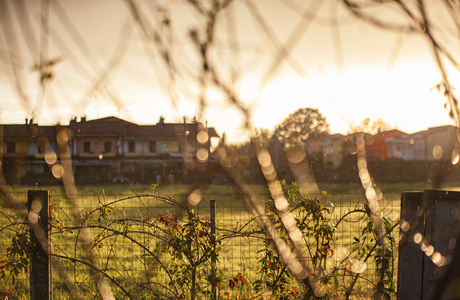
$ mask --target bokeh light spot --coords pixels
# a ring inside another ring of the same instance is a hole
[[[271,165],[271,159],[270,155],[268,151],[261,151],[258,156],[259,164],[260,162],[261,167],[269,167],[267,166]]]
[[[459,162],[460,158],[459,150],[458,149],[454,149],[452,153],[451,160],[452,164],[455,165]]]
[[[31,210],[34,212],[39,213],[41,211],[42,207],[42,202],[38,199],[34,199],[31,204]]]
[[[202,195],[200,190],[198,189],[196,189],[192,191],[192,192],[188,197],[188,203],[191,205],[198,205],[202,198]]]
[[[292,163],[299,163],[306,158],[306,154],[303,148],[301,147],[293,147],[288,149],[287,148],[286,153],[287,159]]]
[[[30,224],[34,224],[38,223],[39,216],[36,212],[32,211],[31,210],[28,214],[28,220]]]
[[[62,166],[59,164],[54,164],[52,168],[52,173],[54,177],[58,179],[62,178],[64,174],[64,170]]]
[[[414,241],[416,244],[420,244],[423,238],[421,234],[419,233],[418,233],[414,235]]]
[[[66,144],[69,140],[69,136],[67,130],[63,129],[62,129],[58,131],[56,138],[58,143],[62,145],[62,144]]]
[[[200,131],[197,135],[197,141],[202,144],[204,144],[208,142],[209,138],[209,137],[208,133],[204,131]]]
[[[434,252],[434,247],[432,245],[428,245],[430,246],[427,246],[425,253],[427,256],[432,256]]]
[[[433,147],[433,155],[434,159],[438,160],[442,158],[443,154],[443,150],[441,146],[439,145],[437,145]]]
[[[363,273],[366,270],[367,266],[366,262],[358,260],[353,262],[351,268],[350,267],[351,272],[359,274],[359,273]]]
[[[336,261],[341,262],[343,262],[348,256],[349,255],[349,251],[344,247],[343,246],[339,246],[334,249],[334,252],[333,257]]]
[[[442,260],[443,257],[442,256],[439,252],[435,252],[435,254],[434,252],[431,258],[434,264],[435,263],[437,265],[439,265]]]
[[[196,154],[197,158],[200,162],[204,162],[208,160],[209,154],[207,150],[208,149],[203,148],[199,148]]]
[[[47,164],[52,165],[57,162],[57,156],[54,151],[50,150],[52,151],[47,151],[44,156],[44,158]]]
[[[302,237],[302,232],[297,227],[293,229],[289,234],[289,235],[294,242],[298,242],[301,241]]]

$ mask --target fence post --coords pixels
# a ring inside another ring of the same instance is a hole
[[[457,244],[458,227],[460,229],[460,221],[457,216],[460,197],[460,192],[439,190],[425,190],[421,192],[403,192],[401,202],[401,220],[405,220],[401,225],[400,233],[402,238],[399,247],[398,284],[398,299],[405,300],[436,299],[454,299],[453,288],[459,285],[456,276],[445,278],[441,276],[453,263],[446,263],[454,254],[455,248],[452,246]]]
[[[216,298],[217,300],[217,294],[216,281],[215,281],[217,274],[217,259],[215,253],[216,253],[215,249],[216,245],[216,224],[215,215],[216,211],[215,200],[210,200],[210,214],[211,232],[211,236],[210,238],[211,244],[213,248],[213,252],[211,258],[211,270],[212,286],[212,290],[211,299],[215,300]]]
[[[51,269],[50,250],[49,232],[50,228],[49,223],[49,191],[45,190],[28,190],[28,220],[30,227],[30,238],[32,245],[30,276],[30,290],[31,300],[43,300],[52,299],[52,282]]]

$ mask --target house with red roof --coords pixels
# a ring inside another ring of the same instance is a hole
[[[372,155],[379,158],[384,159],[388,158],[393,156],[391,146],[389,140],[402,137],[408,135],[400,130],[395,129],[393,130],[383,131],[378,133],[374,135],[366,135],[366,148],[368,152],[368,155]]]

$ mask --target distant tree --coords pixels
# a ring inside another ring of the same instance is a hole
[[[327,122],[325,117],[320,113],[318,109],[310,108],[302,108],[291,114],[276,127],[274,131],[274,135],[283,146],[287,148],[302,144],[309,139],[313,139],[322,135],[329,133],[329,125]]]
[[[371,134],[376,134],[380,132],[388,130],[393,129],[393,126],[386,122],[381,118],[377,118],[377,120],[373,121],[369,118],[365,118],[365,119],[361,121],[360,125],[354,126],[355,125],[350,126],[350,131],[353,132],[363,132]]]
[[[271,139],[273,135],[271,131],[269,129],[263,128],[256,128],[253,133],[253,137],[252,141],[253,143],[257,142],[260,147],[264,147],[264,148],[268,147]]]

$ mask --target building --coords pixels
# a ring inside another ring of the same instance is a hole
[[[113,117],[91,120],[83,118],[71,120],[68,126],[40,126],[28,120],[23,124],[0,125],[2,165],[6,180],[10,183],[32,183],[36,181],[51,182],[60,176],[58,171],[53,177],[53,167],[60,164],[63,159],[70,158],[74,174],[77,182],[88,183],[114,181],[135,181],[154,182],[177,179],[183,179],[184,174],[193,170],[193,165],[197,160],[197,151],[206,150],[201,152],[207,153],[204,162],[213,162],[213,157],[210,151],[211,140],[219,138],[214,128],[207,128],[198,122],[166,123],[162,117],[156,125],[139,125],[119,118]]]
[[[426,130],[417,132],[412,134],[399,136],[388,140],[388,143],[390,148],[389,157],[394,157],[406,160],[423,160],[427,161],[440,160],[451,160],[453,155],[458,152],[459,146],[458,135],[458,128],[447,124],[446,126],[432,127]]]
[[[383,160],[390,158],[399,158],[405,160],[421,160],[425,161],[442,160],[450,160],[459,153],[458,128],[450,125],[433,127],[426,130],[408,134],[398,130],[392,130],[380,132],[374,135],[365,134],[366,147],[367,155],[377,157]],[[345,136],[340,134],[333,134],[324,136],[306,143],[305,147],[307,154],[321,153],[328,169],[333,170],[340,166],[343,156],[355,152],[355,143],[353,134]]]
[[[395,138],[403,137],[408,135],[400,130],[395,129],[393,130],[383,131],[378,133],[374,135],[366,135],[366,149],[369,154],[382,159],[385,159],[393,156],[392,150],[389,141]]]

